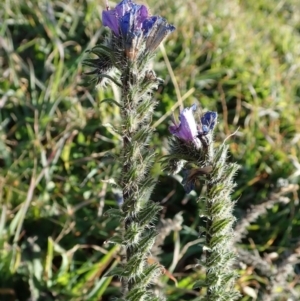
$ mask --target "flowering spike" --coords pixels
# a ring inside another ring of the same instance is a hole
[[[110,101],[120,108],[121,119],[120,132],[123,143],[119,159],[121,167],[121,171],[116,183],[118,190],[115,195],[120,210],[120,214],[110,210],[111,215],[118,217],[120,222],[120,233],[114,236],[111,241],[122,246],[122,255],[124,259],[122,266],[115,269],[112,275],[117,275],[121,278],[122,286],[122,300],[130,301],[147,300],[161,300],[161,298],[156,298],[148,287],[162,271],[159,265],[148,266],[147,260],[149,256],[157,234],[153,226],[156,215],[160,211],[160,206],[150,200],[151,195],[155,182],[150,173],[154,163],[155,152],[149,146],[149,140],[153,132],[151,124],[153,113],[157,103],[152,97],[153,90],[156,90],[161,81],[148,66],[154,50],[158,47],[159,43],[175,28],[159,16],[149,17],[147,6],[135,4],[132,0],[123,0],[114,8],[103,11],[103,25],[109,27],[111,33],[105,40],[103,44],[96,47],[90,52],[98,57],[96,59],[86,60],[87,65],[94,68],[90,73],[96,75],[94,81],[101,82],[102,77],[108,79],[120,88],[120,99]],[[197,132],[195,128],[193,135]]]
[[[184,160],[185,168],[183,171],[183,177],[182,184],[187,194],[194,189],[196,181],[201,181],[206,184],[205,195],[205,211],[199,215],[206,217],[206,227],[205,232],[206,238],[205,245],[201,247],[205,254],[205,260],[203,263],[206,269],[206,280],[196,283],[196,286],[205,287],[206,291],[205,300],[209,301],[228,300],[232,301],[237,299],[239,294],[234,290],[234,280],[237,277],[232,266],[235,255],[232,250],[233,236],[233,232],[232,227],[235,219],[232,213],[234,204],[230,198],[230,194],[234,186],[232,179],[238,167],[235,163],[226,163],[227,153],[228,147],[223,143],[218,149],[214,149],[212,132],[217,122],[217,112],[207,112],[201,117],[198,129],[193,115],[196,106],[184,109],[180,114],[180,122],[169,127],[170,132],[178,139],[172,139],[170,144],[171,148],[171,154],[166,157],[162,164],[172,171],[177,171],[177,165],[180,160]],[[199,201],[203,202],[202,193],[199,197]],[[199,140],[201,147],[196,147]]]
[[[138,46],[139,49],[143,49],[142,42],[145,42],[146,52],[153,52],[168,34],[175,30],[174,26],[167,23],[165,19],[159,16],[150,16],[147,7],[143,5],[138,5],[130,0],[122,0],[115,8],[115,9],[103,11],[102,15],[103,25],[110,28],[116,37],[123,37],[128,46],[130,44],[135,45],[134,40],[141,38],[140,44]]]

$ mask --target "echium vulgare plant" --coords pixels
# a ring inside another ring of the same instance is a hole
[[[204,113],[197,124],[194,117],[194,112],[196,109],[196,105],[182,110],[179,117],[179,122],[173,121],[174,124],[168,128],[173,136],[170,142],[170,154],[165,158],[164,165],[170,172],[176,173],[182,170],[184,176],[182,183],[187,194],[195,188],[196,181],[201,181],[206,185],[205,196],[199,196],[199,202],[205,202],[205,211],[200,213],[201,217],[205,223],[204,233],[206,238],[202,249],[205,253],[205,260],[200,261],[200,265],[205,267],[206,271],[206,276],[205,280],[196,282],[194,288],[206,288],[206,295],[202,300],[213,301],[230,301],[235,300],[239,295],[234,289],[234,284],[236,276],[232,266],[235,255],[233,251],[233,224],[235,219],[232,213],[234,204],[230,199],[230,195],[234,186],[233,177],[239,167],[235,163],[226,163],[228,146],[224,143],[217,148],[214,147],[213,132],[215,126],[217,122],[217,113],[211,111]]]
[[[122,296],[121,300],[132,301],[149,300],[153,301],[162,299],[151,293],[149,286],[161,272],[161,268],[156,264],[148,264],[147,259],[156,236],[153,224],[155,218],[160,209],[159,205],[149,200],[155,181],[151,178],[150,171],[154,161],[154,151],[150,149],[148,144],[152,134],[151,124],[152,116],[156,103],[152,98],[153,90],[157,89],[160,79],[156,77],[155,72],[149,68],[149,62],[158,46],[168,34],[174,31],[175,27],[167,23],[165,19],[159,16],[150,16],[147,8],[143,5],[138,5],[130,0],[123,0],[113,9],[106,8],[102,15],[103,25],[110,29],[110,34],[103,44],[93,48],[90,52],[97,55],[97,59],[88,59],[85,63],[94,68],[89,74],[95,75],[96,83],[103,83],[103,79],[109,79],[119,86],[121,93],[120,99],[112,102],[120,107],[122,122],[119,132],[123,138],[122,150],[118,160],[121,164],[121,173],[116,182],[122,191],[123,203],[120,209],[111,209],[107,213],[120,218],[122,230],[120,234],[112,237],[111,241],[120,244],[123,248],[125,257],[121,265],[113,270],[108,274],[120,276],[122,283]]]

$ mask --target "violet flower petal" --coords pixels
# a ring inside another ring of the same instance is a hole
[[[130,0],[124,0],[120,2],[115,8],[116,9],[114,9],[118,17],[123,17],[126,13],[126,12],[130,11],[135,4]]]
[[[152,16],[150,17],[143,22],[143,24],[142,28],[144,32],[144,35],[147,36],[150,30],[151,30],[158,18],[158,16]]]
[[[141,30],[142,28],[143,23],[148,17],[148,9],[143,5],[139,5],[133,4],[132,8],[127,12],[124,15],[119,21],[119,25],[124,36],[125,35],[126,36],[129,32],[134,33]]]
[[[122,31],[123,35],[125,35],[129,32],[131,25],[133,21],[133,19],[132,21],[133,16],[131,12],[127,12],[122,18],[119,23],[120,29],[121,27],[121,33]]]
[[[196,110],[196,105],[193,105],[193,106],[189,108],[185,108],[180,114],[179,118],[180,120],[180,124],[178,125],[174,125],[169,127],[170,132],[177,137],[185,141],[189,142],[194,141],[194,140],[197,136],[197,126],[192,112]]]
[[[119,34],[119,22],[117,17],[116,10],[108,10],[102,12],[102,20],[103,26],[107,26],[108,27],[117,35]]]
[[[103,25],[108,27],[117,35],[119,35],[119,22],[125,14],[131,10],[134,6],[137,6],[130,0],[122,0],[115,8],[115,9],[103,11],[102,14],[102,19]]]
[[[146,6],[143,5],[142,4],[138,10],[135,15],[136,17],[135,28],[140,29],[142,28],[143,22],[147,20],[148,16],[148,10]]]

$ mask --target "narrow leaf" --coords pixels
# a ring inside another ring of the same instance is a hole
[[[105,102],[110,103],[112,103],[116,105],[121,108],[122,108],[122,105],[120,103],[113,99],[108,98],[103,100],[100,102],[100,104]]]

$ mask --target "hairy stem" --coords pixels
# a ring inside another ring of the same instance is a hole
[[[211,204],[209,200],[207,200],[206,203],[206,209],[208,217],[206,221],[206,245],[209,246],[211,245],[211,234],[212,221],[209,217],[211,210]],[[210,258],[211,252],[207,250],[205,255],[206,257],[206,265],[210,262]],[[209,286],[207,289],[207,295],[209,301],[210,299],[211,293],[211,289]],[[207,189],[208,193],[208,195],[212,188],[212,186],[210,185],[208,185]],[[209,270],[207,270],[206,275],[207,278],[209,278]],[[209,182],[209,179],[208,180]]]
[[[122,156],[123,160],[122,167],[122,175],[124,175],[122,184],[123,194],[123,199],[126,204],[127,202],[129,207],[134,206],[134,202],[138,202],[135,198],[134,184],[132,181],[131,186],[129,180],[126,176],[133,167],[132,157],[129,157],[131,145],[130,146],[130,141],[132,141],[132,133],[126,123],[122,125],[123,129],[123,152]],[[123,107],[122,114],[123,120],[129,120],[131,116],[131,105],[133,102],[133,100],[129,93],[129,87],[137,84],[133,79],[130,68],[127,68],[122,76],[121,75],[122,81],[122,99]],[[132,279],[128,279],[124,278],[122,279],[124,291],[130,291],[134,284]],[[134,222],[135,216],[133,216],[129,219],[125,220],[124,225],[125,229],[125,233],[130,231],[130,225]],[[132,247],[128,246],[126,253],[126,262],[129,262],[132,257],[133,253]],[[126,206],[123,206],[124,215],[128,214],[128,211],[126,211]]]
[[[238,167],[236,164],[226,163],[227,153],[227,147],[223,145],[215,151],[211,148],[210,154],[207,164],[212,164],[212,171],[207,177],[206,222],[206,282],[207,290],[206,301],[235,300],[238,295],[234,290],[234,280],[236,277],[232,265],[236,255],[232,252],[233,232],[233,224],[235,219],[232,213],[234,204],[230,198],[230,194],[234,186],[232,179]]]
[[[121,238],[126,256],[123,266],[123,270],[119,270],[118,273],[122,280],[123,294],[124,300],[128,301],[145,300],[161,300],[151,294],[147,288],[160,273],[160,269],[156,264],[148,265],[147,260],[155,238],[156,234],[152,226],[153,222],[160,207],[156,204],[149,200],[150,195],[155,182],[150,175],[150,170],[153,164],[154,153],[149,147],[148,142],[152,134],[151,123],[152,114],[156,104],[151,98],[152,90],[156,85],[156,78],[152,78],[148,79],[147,72],[144,68],[140,69],[138,63],[128,60],[121,77],[122,86],[121,97],[121,103],[123,147],[121,154],[122,173],[119,180],[119,184],[122,190],[124,202],[122,208],[124,230]],[[148,85],[148,90],[141,92],[146,84]]]

